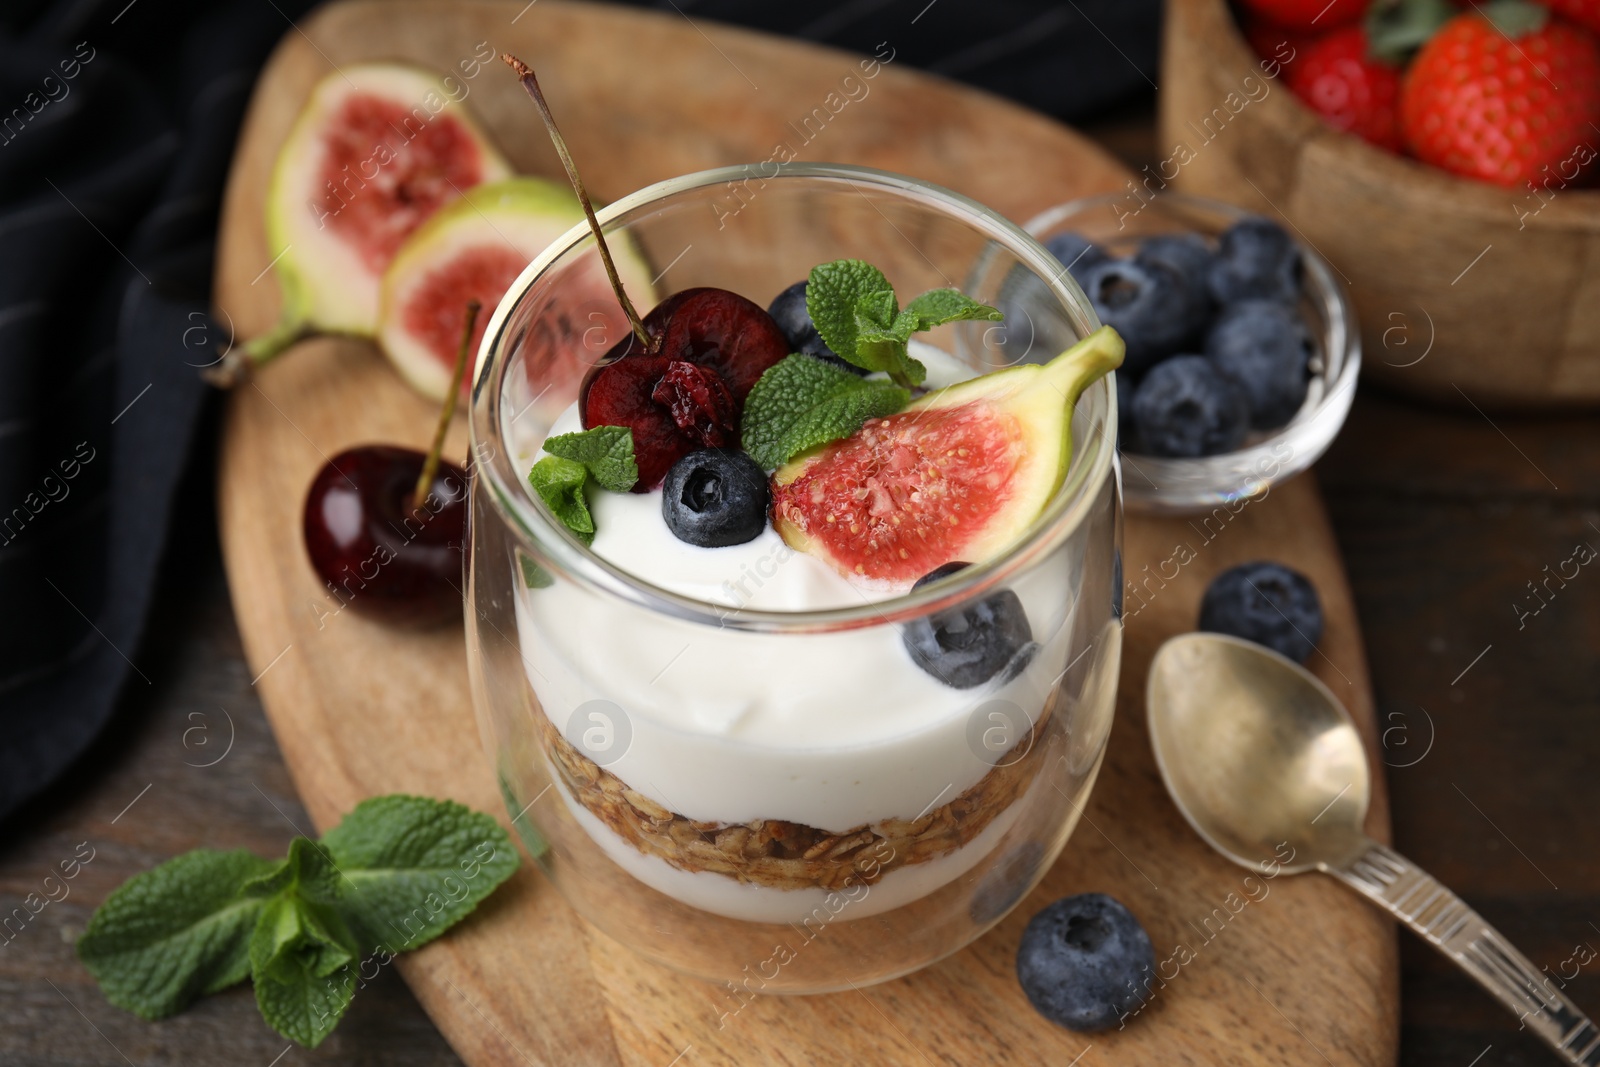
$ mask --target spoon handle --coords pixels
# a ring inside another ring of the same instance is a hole
[[[1600,1030],[1552,985],[1551,981],[1496,930],[1449,889],[1407,859],[1382,844],[1368,840],[1364,851],[1329,872],[1396,916],[1473,977],[1570,1063],[1600,1067]]]

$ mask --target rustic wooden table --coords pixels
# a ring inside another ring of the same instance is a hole
[[[1495,923],[1593,1016],[1600,1012],[1600,871],[1594,812],[1600,809],[1600,655],[1600,573],[1566,564],[1579,544],[1600,545],[1600,416],[1514,416],[1433,410],[1364,389],[1339,442],[1318,468],[1356,594],[1379,705],[1397,845]],[[0,1063],[17,1067],[93,1064],[449,1064],[458,1062],[397,976],[387,970],[359,996],[338,1031],[314,1052],[294,1048],[259,1021],[247,984],[159,1024],[147,1024],[107,1005],[70,949],[96,902],[127,877],[190,847],[242,847],[277,855],[297,828],[309,826],[265,723],[239,643],[217,550],[210,452],[203,449],[191,471],[148,639],[133,657],[150,685],[134,683],[111,729],[59,784],[0,827],[0,913],[9,915],[63,859],[93,855],[61,898],[0,938]],[[1555,1062],[1517,1023],[1434,953],[1403,935],[1402,1064],[1477,1067]],[[1148,122],[1137,116],[1099,131],[1112,149],[1137,160],[1148,140]],[[1415,359],[1413,350],[1367,358]]]

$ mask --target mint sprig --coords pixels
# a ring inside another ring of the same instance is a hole
[[[810,356],[793,354],[766,370],[748,395],[742,419],[742,447],[766,470],[774,469],[807,449],[854,434],[868,419],[884,417],[902,409],[910,401],[910,390],[888,381],[866,379]]]
[[[639,479],[631,428],[618,426],[595,426],[587,430],[548,437],[543,446],[548,455],[538,461],[528,474],[530,485],[555,515],[583,544],[592,544],[596,530],[587,501],[586,486],[590,479],[609,491],[625,492],[633,488]]]
[[[111,1002],[148,1020],[179,1012],[199,997],[251,977],[262,1016],[279,1034],[312,1048],[334,1028],[352,1000],[360,957],[377,950],[392,954],[420,946],[454,925],[514,872],[520,860],[508,836],[492,818],[448,801],[393,794],[364,801],[318,843],[303,837],[292,839],[287,857],[277,865],[245,851],[192,850],[129,880],[96,909],[76,947],[79,956]]]
[[[269,874],[245,886],[244,895],[264,898],[265,904],[248,943],[252,982],[260,1014],[279,1034],[312,1048],[331,1032],[350,1005],[355,989],[355,969],[349,965],[359,962],[361,950],[338,906],[342,894],[341,872],[324,847],[301,836],[291,840],[288,858]]]
[[[953,288],[927,291],[900,310],[892,285],[880,270],[860,260],[837,260],[814,267],[807,278],[807,310],[823,341],[842,358],[869,371],[883,371],[897,384],[907,389],[920,384],[926,377],[926,368],[907,353],[911,335],[954,321],[971,320],[1000,321],[1003,317],[1000,310],[973,300]]]

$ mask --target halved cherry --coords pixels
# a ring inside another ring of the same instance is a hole
[[[617,275],[602,228],[533,70],[511,54],[503,54],[536,106],[582,206],[619,303],[633,328],[584,378],[578,403],[583,426],[618,425],[631,428],[640,477],[633,490],[640,493],[656,488],[677,460],[695,449],[736,441],[739,415],[746,396],[764,372],[789,354],[788,341],[766,310],[737,294],[714,288],[690,288],[670,295],[641,320]]]
[[[738,294],[713,288],[693,288],[670,295],[642,320],[655,349],[649,352],[634,333],[623,339],[588,373],[580,391],[580,413],[584,427],[618,425],[632,428],[640,478],[633,491],[645,493],[657,487],[677,460],[698,448],[731,446],[738,441],[739,413],[745,398],[763,372],[788,354],[788,342],[766,311]]]
[[[718,371],[740,406],[762,373],[791,353],[789,342],[770,315],[760,306],[733,292],[712,287],[678,293],[663,303],[674,302],[667,315],[659,353],[672,359],[697,363]]]
[[[580,408],[584,428],[603,425],[626,426],[632,430],[635,456],[640,476],[632,491],[647,492],[659,485],[677,459],[701,446],[679,428],[669,409],[652,399],[652,393],[666,372],[669,361],[662,357],[635,355],[592,369],[584,383]]]

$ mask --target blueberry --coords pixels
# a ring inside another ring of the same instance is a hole
[[[1076,1031],[1094,1031],[1108,1028],[1142,1005],[1155,978],[1155,954],[1147,933],[1127,908],[1105,894],[1089,893],[1057,900],[1032,918],[1022,934],[1017,956],[1017,974],[1023,990],[1034,1007],[1049,1020]]]
[[[1101,322],[1115,328],[1126,344],[1125,367],[1137,374],[1165,358],[1176,353],[1204,327],[1204,302],[1191,293],[1183,276],[1166,265],[1118,259],[1100,262],[1088,269],[1081,282]]]
[[[684,456],[671,466],[663,486],[662,513],[668,527],[681,541],[703,547],[722,547],[745,543],[757,537],[766,528],[770,494],[766,473],[747,453],[733,449],[703,449]]]
[[[838,367],[863,376],[870,372],[841,358],[823,341],[809,314],[806,303],[807,281],[802,279],[784,290],[769,305],[768,312],[791,345],[791,351],[813,356]]]
[[[1275,562],[1257,561],[1238,565],[1218,575],[1208,587],[1202,599],[1198,630],[1238,636],[1269,648],[1299,663],[1307,659],[1323,632],[1324,620],[1317,592],[1306,576]]]
[[[1081,283],[1089,269],[1098,263],[1111,259],[1110,255],[1100,246],[1073,232],[1062,232],[1044,242],[1045,249],[1068,269],[1069,273]]]
[[[1299,250],[1294,241],[1284,229],[1266,218],[1251,216],[1236,223],[1222,234],[1207,276],[1208,286],[1214,299],[1223,305],[1246,299],[1269,299],[1291,303],[1298,300],[1303,267]]]
[[[1167,457],[1198,457],[1231,451],[1241,445],[1249,429],[1249,412],[1244,392],[1203,356],[1183,355],[1161,362],[1146,375],[1134,395],[1132,403],[1134,424],[1138,427],[1138,446],[1145,454]]]
[[[1193,232],[1159,235],[1144,239],[1134,257],[1135,261],[1148,264],[1159,264],[1177,272],[1198,289],[1204,289],[1213,254],[1205,239]]]
[[[1249,404],[1251,425],[1259,430],[1284,426],[1304,404],[1308,388],[1308,364],[1316,345],[1307,324],[1295,307],[1270,300],[1245,300],[1224,308],[1205,338],[1204,352],[1217,368],[1241,387]]]
[[[1002,683],[1016,677],[1040,647],[1032,641],[1031,628],[1019,598],[1010,590],[1003,590],[979,600],[912,621],[905,626],[901,639],[916,666],[945,684],[958,689],[970,689],[1001,675]],[[948,576],[968,565],[959,561],[945,564],[917,580],[913,589]]]

